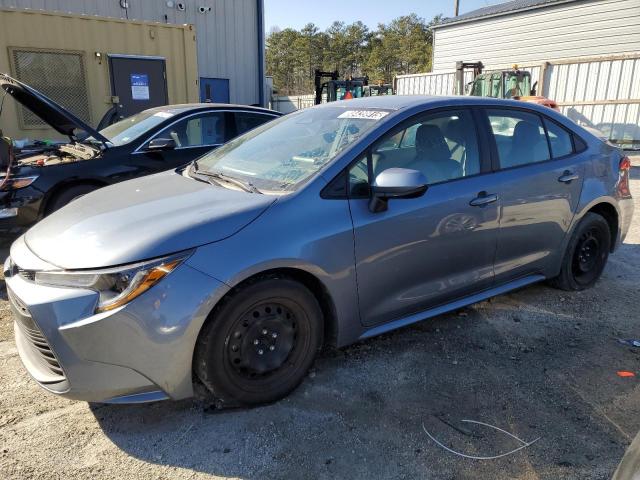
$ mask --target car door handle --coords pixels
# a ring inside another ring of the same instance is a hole
[[[499,196],[495,194],[488,194],[485,192],[480,192],[477,197],[469,202],[469,206],[477,206],[481,207],[497,201]]]
[[[575,180],[579,180],[579,175],[572,172],[568,170],[566,170],[558,179],[559,182],[564,183],[569,183]]]

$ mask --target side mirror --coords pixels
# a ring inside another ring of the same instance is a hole
[[[170,138],[155,138],[148,143],[146,150],[151,151],[173,150],[177,147],[175,140]]]
[[[376,178],[374,183],[371,188],[371,198],[369,204],[369,208],[372,213],[377,213],[388,210],[388,199],[399,199],[416,198],[422,196],[427,190],[427,180],[421,172],[416,170],[400,168],[391,168],[383,171]]]

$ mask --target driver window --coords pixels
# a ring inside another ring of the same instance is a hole
[[[372,169],[374,178],[387,168],[403,168],[417,170],[423,173],[429,185],[445,182],[480,173],[480,157],[474,121],[470,112],[461,110],[424,115],[406,123],[400,130],[395,129],[381,137],[372,147],[371,152]],[[350,191],[353,196],[364,196],[368,191],[369,181],[366,155],[350,168]]]
[[[154,137],[157,138],[172,138],[176,143],[176,148],[194,147],[223,144],[225,140],[225,112],[212,112],[186,118],[175,123],[169,126]]]

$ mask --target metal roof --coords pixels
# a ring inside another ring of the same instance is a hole
[[[439,24],[433,26],[432,28],[437,28],[454,24],[472,21],[524,11],[539,8],[546,7],[555,4],[572,2],[577,0],[514,0],[485,7],[471,11],[455,17],[445,19]]]

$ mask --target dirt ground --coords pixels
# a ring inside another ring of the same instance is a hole
[[[17,357],[5,292],[0,295],[0,479],[156,478],[268,478],[587,479],[609,479],[640,426],[640,390],[638,378],[618,378],[616,371],[629,370],[640,374],[640,349],[619,344],[618,338],[638,338],[638,300],[640,292],[640,200],[637,219],[625,245],[611,258],[602,280],[589,292],[570,294],[539,284],[342,350],[325,352],[301,387],[287,399],[270,406],[249,410],[212,413],[194,401],[133,406],[104,406],[64,400],[44,392],[28,376]],[[464,418],[489,423],[535,444],[498,460],[471,460],[449,453],[431,440],[425,431],[449,447],[474,456],[496,456],[521,446],[517,440],[497,431],[467,423]],[[640,199],[640,157],[635,157],[632,185],[636,198]]]

